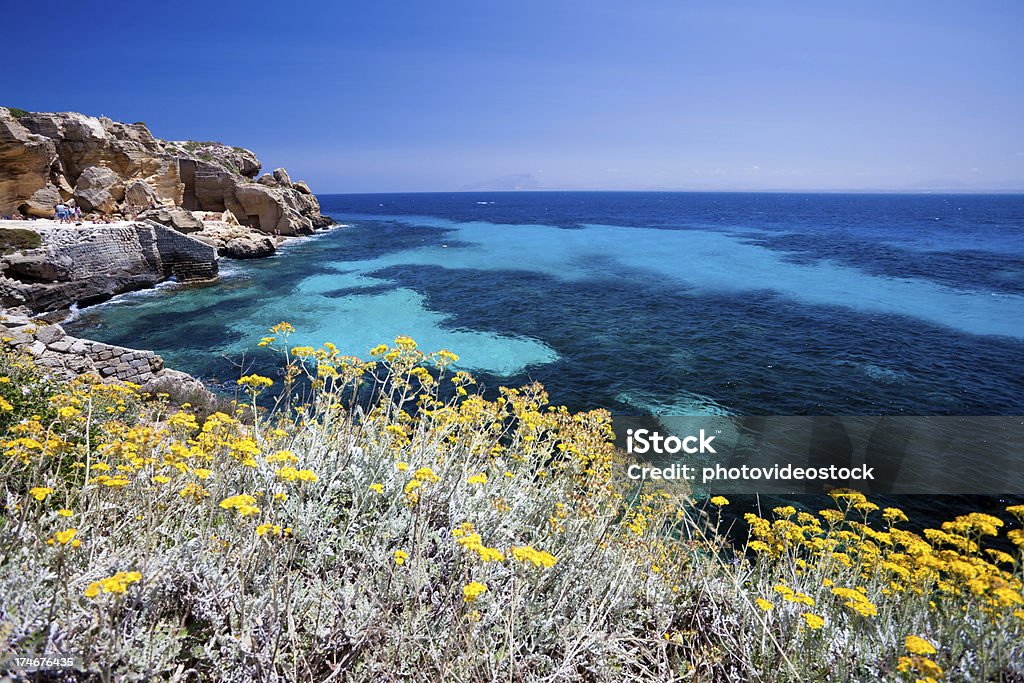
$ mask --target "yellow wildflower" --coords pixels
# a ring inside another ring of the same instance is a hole
[[[436,482],[440,479],[432,469],[428,467],[424,467],[417,469],[413,476],[415,480],[425,483],[429,483]]]
[[[262,537],[267,535],[276,536],[280,536],[282,532],[282,528],[278,525],[266,522],[256,527],[256,531],[257,535]]]
[[[100,593],[121,594],[125,593],[128,586],[133,583],[140,582],[142,577],[139,572],[134,571],[130,572],[119,572],[115,575],[90,584],[84,592],[85,597],[96,598]]]
[[[883,518],[891,524],[898,522],[906,522],[908,519],[905,513],[901,509],[893,507],[886,507],[883,511]]]
[[[528,562],[539,568],[550,568],[557,562],[557,558],[546,551],[542,551],[535,549],[531,546],[524,546],[522,547],[512,547],[511,552],[512,556],[517,560],[524,563]]]
[[[242,516],[250,516],[260,513],[260,508],[255,505],[256,500],[253,496],[246,494],[239,494],[222,500],[219,504],[220,507],[226,509],[234,509]]]
[[[485,592],[487,591],[487,587],[485,584],[475,581],[463,586],[464,601],[468,603],[472,602]]]
[[[54,539],[62,545],[66,545],[74,539],[77,533],[77,529],[74,528],[70,528],[66,530],[54,533]]]
[[[54,492],[53,488],[45,487],[34,487],[29,490],[29,494],[33,497],[38,501],[42,501],[48,496]]]
[[[800,616],[804,619],[805,623],[810,629],[815,630],[822,628],[825,622],[821,616],[810,612],[803,612]]]
[[[258,391],[273,385],[273,380],[257,374],[245,375],[236,382],[240,386],[246,387],[252,390]]]

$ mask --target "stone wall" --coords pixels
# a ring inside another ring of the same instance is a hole
[[[25,316],[15,315],[0,309],[0,346],[27,354],[38,368],[58,380],[67,381],[81,375],[93,374],[105,382],[128,382],[140,385],[141,391],[152,395],[165,394],[176,404],[189,403],[198,411],[209,413],[217,407],[218,399],[200,381],[188,374],[164,367],[164,359],[151,351],[132,349],[74,337],[67,334],[60,325],[37,324]]]
[[[70,379],[82,374],[92,373],[104,379],[115,379],[144,385],[154,379],[164,368],[163,358],[150,351],[138,350],[68,336],[60,325],[36,325],[24,317],[6,316],[0,324],[0,337],[5,345],[33,356],[35,364],[61,379]]]
[[[217,276],[218,270],[216,250],[206,243],[178,232],[154,221],[148,220],[144,223],[150,228],[147,232],[140,223],[135,225],[141,242],[150,239],[154,240],[156,249],[163,267],[182,282],[213,279]]]
[[[150,287],[173,276],[183,282],[210,280],[216,277],[218,270],[216,248],[153,221],[111,224],[72,226],[17,221],[9,224],[35,231],[40,235],[43,246],[0,257],[0,306],[11,308],[23,306],[35,312],[60,311],[75,305],[86,305],[107,299],[116,294]]]

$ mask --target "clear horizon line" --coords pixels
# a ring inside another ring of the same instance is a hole
[[[333,195],[412,194],[518,194],[541,193],[618,193],[679,194],[862,194],[897,195],[1024,195],[1024,188],[1016,188],[973,190],[961,188],[915,189],[886,189],[882,188],[840,189],[819,188],[815,189],[589,189],[567,188],[530,188],[532,189],[492,190],[487,189],[471,190],[464,189],[442,190],[381,190],[359,191],[318,191],[313,194]]]

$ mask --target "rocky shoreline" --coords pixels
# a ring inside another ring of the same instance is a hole
[[[252,151],[215,142],[167,141],[155,138],[143,123],[127,124],[77,113],[32,113],[0,106],[0,328],[5,344],[35,357],[37,364],[63,378],[90,372],[108,381],[130,381],[144,386],[170,383],[193,392],[202,385],[186,375],[163,368],[163,361],[153,353],[71,338],[57,325],[37,327],[33,320],[62,321],[71,309],[105,301],[119,294],[151,287],[170,278],[186,283],[216,280],[219,258],[258,258],[273,255],[284,239],[309,235],[332,224],[305,181],[293,181],[284,168],[260,175],[261,163]],[[71,208],[73,219],[58,221],[57,206]]]

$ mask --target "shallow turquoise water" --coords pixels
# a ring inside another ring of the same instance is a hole
[[[107,341],[155,349],[174,366],[227,383],[251,363],[270,372],[272,360],[254,346],[270,325],[285,319],[297,326],[296,343],[318,345],[329,340],[348,353],[363,355],[378,343],[409,333],[426,349],[449,348],[490,386],[541,379],[557,401],[580,407],[607,406],[620,412],[658,414],[818,414],[1020,414],[1024,399],[1024,198],[1012,197],[526,193],[485,195],[378,195],[322,197],[325,211],[348,226],[313,239],[294,242],[271,260],[226,263],[221,284],[199,288],[165,287],[83,311],[70,327]]]

